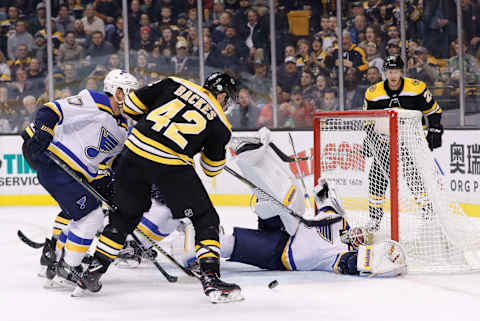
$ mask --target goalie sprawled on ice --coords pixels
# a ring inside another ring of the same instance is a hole
[[[301,223],[289,213],[287,209],[276,204],[263,193],[254,192],[258,198],[254,210],[259,219],[259,229],[235,227],[232,235],[220,234],[221,256],[232,261],[244,263],[270,270],[306,270],[333,271],[337,273],[354,275],[365,274],[383,276],[396,276],[406,272],[405,255],[400,245],[392,240],[372,245],[372,235],[364,228],[349,228],[347,220],[343,219],[329,225],[318,227],[309,227]],[[245,177],[266,192],[300,215],[305,214],[304,190],[282,161],[277,148],[270,143],[270,137],[268,129],[262,129],[257,143],[248,142],[236,147],[237,155],[234,159]],[[313,220],[321,220],[327,218],[343,217],[343,209],[333,187],[320,178],[313,190],[317,208]],[[193,242],[191,253],[181,253],[184,249],[174,254],[182,254],[185,258],[194,257]],[[184,243],[183,237],[179,237],[178,242]],[[194,240],[187,235],[187,240]]]

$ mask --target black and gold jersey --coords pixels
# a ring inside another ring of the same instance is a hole
[[[193,156],[201,152],[201,158],[200,162],[205,173],[210,176],[214,176],[220,173],[225,164],[226,146],[231,136],[231,125],[225,115],[221,106],[213,95],[206,89],[192,82],[176,77],[169,78],[150,84],[131,93],[126,97],[123,108],[125,113],[137,121],[125,144],[127,148],[137,155],[158,163],[166,165],[193,165]]]
[[[440,124],[442,109],[434,99],[432,94],[427,88],[425,83],[416,79],[406,78],[402,78],[401,90],[392,91],[388,86],[386,81],[380,82],[368,88],[365,94],[364,110],[376,110],[390,108],[401,108],[411,110],[418,110],[422,112],[424,117],[422,122],[425,126],[425,118],[427,118],[430,126]]]

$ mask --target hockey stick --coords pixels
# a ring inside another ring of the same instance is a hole
[[[27,245],[35,249],[37,249],[42,248],[46,244],[45,242],[41,243],[40,243],[33,241],[25,235],[22,231],[18,230],[17,233],[17,234],[21,241],[25,243]]]
[[[296,153],[295,152],[294,158],[290,157],[285,154],[272,142],[270,142],[269,145],[279,157],[282,161],[287,162],[296,162],[300,161],[307,160],[310,158],[308,157],[297,157]]]
[[[304,218],[300,215],[296,213],[292,210],[276,199],[271,195],[262,189],[246,178],[242,176],[238,173],[229,167],[225,165],[224,169],[229,173],[244,183],[252,188],[257,192],[271,201],[276,205],[286,210],[288,214],[298,219],[302,223],[307,226],[312,227],[317,227],[326,226],[337,222],[343,219],[342,217],[331,218],[327,218],[320,220],[308,220]]]
[[[95,197],[102,202],[107,206],[109,210],[116,211],[117,207],[113,205],[109,204],[108,200],[107,200],[97,191],[92,187],[81,177],[61,160],[58,157],[51,153],[47,153],[48,157],[53,161],[80,184],[86,189]],[[141,234],[150,244],[162,254],[168,258],[173,263],[181,268],[188,275],[193,276],[184,270],[187,270],[182,266],[162,248],[152,239],[137,227],[134,229]],[[168,274],[159,264],[156,268],[163,270],[162,275],[167,275]],[[170,275],[170,279],[175,277]]]
[[[289,136],[289,140],[294,154],[295,162],[298,171],[298,175],[303,187],[305,192],[304,196],[305,200],[305,204],[307,208],[310,208],[310,198],[308,194],[306,186],[304,181],[303,176],[300,165],[298,160],[296,151],[292,135],[291,136],[291,132],[288,133]]]

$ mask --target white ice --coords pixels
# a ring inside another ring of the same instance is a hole
[[[180,276],[178,283],[168,283],[153,266],[146,264],[134,269],[111,268],[103,279],[103,290],[97,294],[79,298],[71,298],[68,291],[43,289],[44,280],[38,277],[40,251],[28,247],[19,240],[16,235],[18,228],[34,240],[40,241],[50,234],[50,228],[58,209],[54,207],[0,207],[0,309],[0,321],[21,321],[73,321],[174,320],[228,320],[292,320],[296,321],[323,320],[479,320],[480,292],[480,274],[448,275],[413,275],[392,279],[382,279],[341,276],[324,272],[279,272],[263,271],[251,266],[227,262],[222,263],[223,278],[227,281],[237,282],[242,288],[246,301],[230,304],[214,305],[204,296],[199,282],[187,276],[170,264],[162,263],[170,273]],[[246,208],[219,207],[222,224],[230,231],[232,226],[255,227],[256,217]],[[275,279],[279,281],[279,286],[272,290],[267,287],[268,283]]]

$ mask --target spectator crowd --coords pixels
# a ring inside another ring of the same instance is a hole
[[[55,98],[69,97],[84,88],[101,90],[106,72],[113,68],[124,68],[125,56],[129,58],[130,70],[138,79],[141,86],[174,75],[199,82],[199,59],[203,59],[207,73],[217,70],[227,71],[239,79],[240,88],[238,103],[226,113],[235,129],[254,129],[264,126],[273,127],[270,32],[274,32],[276,41],[277,101],[278,128],[312,128],[313,112],[338,110],[338,62],[336,0],[275,0],[275,30],[270,30],[268,0],[203,0],[203,31],[197,29],[197,0],[128,0],[128,20],[122,16],[121,0],[52,0],[52,18],[47,22],[45,0],[0,0],[0,133],[19,133],[31,120],[37,107],[48,101],[47,84],[47,55],[46,24],[51,24],[54,62],[53,74]],[[456,108],[460,73],[458,54],[463,49],[468,112],[480,112],[476,106],[480,77],[478,62],[480,58],[480,0],[462,0],[464,47],[458,47],[456,5],[455,0],[406,0],[407,76],[425,81],[444,109]],[[382,68],[384,58],[389,55],[399,55],[401,51],[400,30],[400,0],[345,1],[342,8],[342,37],[344,72],[344,99],[346,109],[361,109],[365,89],[385,78]],[[203,54],[198,53],[200,38],[203,42]],[[125,41],[128,36],[130,50],[125,52]],[[124,24],[128,24],[128,35],[124,34]]]

